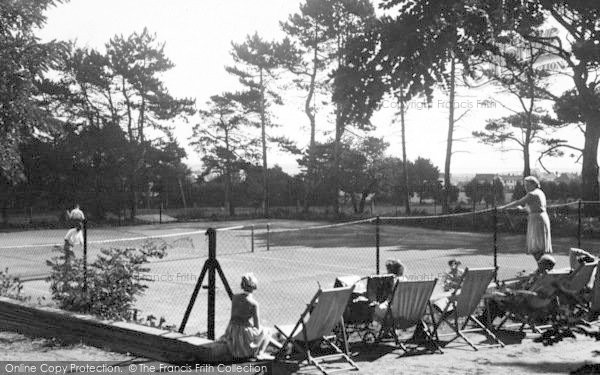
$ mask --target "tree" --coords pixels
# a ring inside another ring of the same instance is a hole
[[[369,120],[374,109],[358,105],[355,99],[361,96],[373,81],[361,70],[356,68],[365,62],[369,54],[363,46],[364,43],[370,44],[371,38],[364,38],[372,23],[376,20],[373,5],[367,0],[346,0],[342,1],[328,0],[314,1],[318,5],[320,21],[328,28],[329,43],[334,47],[330,50],[328,60],[332,67],[330,75],[333,77],[332,100],[334,104],[335,128],[333,143],[333,183],[332,188],[336,190],[334,204],[334,211],[339,212],[337,193],[340,189],[341,180],[339,175],[343,138],[347,126],[354,125],[362,129],[368,129],[370,125]]]
[[[340,163],[340,178],[342,190],[349,194],[352,202],[355,213],[363,213],[366,200],[370,195],[378,192],[378,188],[380,183],[383,178],[383,173],[381,161],[385,150],[389,145],[381,139],[373,137],[369,137],[359,140],[349,140],[344,143]],[[357,202],[355,193],[359,194],[360,198]]]
[[[284,66],[298,77],[294,82],[298,88],[307,92],[304,104],[304,111],[309,121],[310,131],[309,145],[307,151],[309,159],[306,172],[306,195],[304,199],[304,212],[308,210],[310,201],[309,197],[317,183],[314,172],[316,159],[315,153],[316,141],[316,115],[317,109],[316,102],[316,96],[319,89],[324,87],[328,78],[326,74],[331,58],[330,54],[332,47],[331,42],[330,27],[324,20],[323,5],[330,3],[323,1],[308,0],[300,6],[300,12],[290,15],[287,21],[280,23],[282,28],[293,44],[295,48],[288,48],[290,54],[288,58],[284,60]]]
[[[151,128],[172,139],[172,133],[173,125],[168,123],[179,118],[183,119],[194,114],[194,100],[187,98],[178,99],[171,96],[161,79],[161,75],[175,66],[164,53],[164,44],[158,43],[156,35],[145,29],[140,33],[133,33],[128,37],[116,36],[106,44],[106,56],[111,72],[110,76],[112,82],[120,91],[124,114],[122,115],[130,142],[135,145],[151,144],[156,139],[149,139],[146,129]],[[137,204],[136,192],[140,185],[138,176],[144,163],[146,147],[132,148],[131,160],[132,166],[130,172],[131,214],[134,218]],[[113,98],[109,95],[106,99],[110,108],[114,106]]]
[[[468,1],[457,0],[445,2],[434,2],[427,0],[385,0],[381,6],[386,9],[399,9],[399,16],[390,20],[392,26],[387,29],[392,31],[383,34],[382,39],[392,42],[382,43],[383,47],[376,62],[383,64],[393,58],[395,50],[388,46],[394,46],[394,39],[404,39],[406,35],[397,33],[406,29],[402,25],[413,25],[413,31],[408,37],[407,48],[403,49],[401,56],[406,58],[412,68],[408,70],[419,78],[408,80],[423,85],[429,100],[433,84],[437,83],[448,91],[449,100],[448,132],[444,173],[444,187],[443,212],[448,212],[450,175],[454,126],[467,112],[455,117],[455,94],[457,74],[456,64],[461,64],[464,72],[469,72],[471,55],[481,37],[477,33],[487,34],[488,23],[482,13]],[[472,33],[461,32],[467,24],[474,29]]]
[[[474,131],[473,135],[481,140],[483,143],[491,145],[510,143],[515,144],[520,148],[516,150],[523,153],[523,177],[531,175],[530,162],[530,146],[535,143],[548,144],[549,140],[544,131],[547,127],[555,124],[555,121],[549,118],[546,112],[538,108],[534,108],[529,112],[520,112],[497,119],[488,120],[485,126],[485,131]]]
[[[204,166],[202,177],[213,174],[223,176],[225,185],[224,194],[224,206],[229,215],[235,215],[235,210],[231,200],[234,175],[242,169],[245,163],[253,161],[257,158],[256,140],[243,132],[246,121],[240,106],[228,92],[224,94],[212,96],[207,104],[207,109],[199,111],[202,121],[193,127],[192,143],[199,152],[203,153],[202,159]]]
[[[574,87],[559,96],[543,88],[539,89],[556,101],[555,110],[560,120],[569,123],[581,124],[584,129],[584,144],[582,164],[583,199],[598,200],[600,192],[597,159],[600,134],[600,96],[598,91],[599,77],[596,73],[600,63],[600,46],[597,42],[600,38],[600,5],[595,2],[569,0],[556,2],[544,0],[532,0],[525,3],[519,0],[508,0],[501,3],[491,0],[480,0],[479,8],[485,11],[493,32],[493,37],[481,42],[480,48],[503,58],[511,53],[501,49],[498,44],[514,39],[514,34],[528,42],[535,44],[536,48],[553,57],[564,64],[573,82]],[[559,26],[565,37],[546,34],[539,29],[549,23]]]
[[[439,170],[436,166],[432,164],[430,160],[418,157],[412,165],[412,173],[410,173],[411,177],[410,186],[412,186],[412,191],[418,192],[421,199],[430,197],[433,198],[439,190],[439,184],[438,180],[439,174]]]
[[[64,44],[56,41],[41,44],[34,33],[35,29],[43,26],[46,20],[44,13],[47,9],[62,2],[58,0],[19,1],[0,1],[0,80],[0,175],[10,183],[16,183],[24,178],[23,167],[19,152],[19,146],[25,138],[33,134],[46,132],[60,124],[47,113],[44,103],[40,101],[41,83],[46,72],[56,67],[65,49]]]
[[[253,36],[248,36],[245,42],[240,44],[232,43],[232,56],[236,66],[226,67],[227,71],[237,77],[246,90],[237,94],[236,99],[244,108],[247,113],[256,115],[259,119],[253,123],[260,128],[261,134],[263,177],[262,207],[265,217],[269,217],[269,205],[267,144],[270,139],[290,144],[287,140],[283,139],[278,140],[267,136],[267,128],[276,125],[271,121],[272,116],[269,112],[269,107],[275,104],[282,104],[282,99],[276,92],[271,89],[271,83],[277,76],[277,71],[282,67],[281,51],[276,43],[264,41],[256,32]]]

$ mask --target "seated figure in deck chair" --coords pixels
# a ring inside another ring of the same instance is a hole
[[[386,263],[386,269],[388,274],[394,275],[394,284],[398,281],[405,281],[407,280],[404,274],[405,268],[399,261],[395,260],[387,260]],[[373,314],[373,320],[377,322],[381,322],[384,318],[388,310],[388,307],[392,294],[390,289],[390,293],[384,301],[380,303],[375,304]]]
[[[524,309],[540,309],[547,306],[551,302],[548,297],[555,294],[555,289],[550,282],[556,278],[546,277],[554,268],[556,261],[553,256],[546,254],[538,260],[538,267],[534,272],[529,275],[506,280],[500,282],[499,288],[488,296],[486,307],[480,317],[489,327],[494,319],[498,317],[503,318],[512,306],[519,306]]]
[[[577,309],[582,300],[584,292],[588,290],[588,285],[597,262],[580,263],[576,269],[541,273],[535,281],[524,290],[510,290],[494,293],[491,302],[487,305],[491,306],[495,303],[499,310],[507,313],[501,324],[505,322],[507,317],[511,315],[524,325],[529,324],[534,331],[540,331],[536,324],[558,313],[559,309],[572,315]],[[541,260],[549,255],[544,255]],[[581,258],[582,262],[586,258]]]

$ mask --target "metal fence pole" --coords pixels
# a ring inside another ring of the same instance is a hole
[[[498,269],[499,271],[498,262],[498,249],[497,245],[498,223],[498,211],[494,201],[493,214],[493,259],[495,272],[494,275],[494,279],[497,284],[498,280]]]
[[[162,218],[163,208],[163,204],[161,200],[159,208],[159,224],[162,224]]]
[[[270,249],[270,225],[268,222],[266,225],[267,232],[266,233],[266,246],[268,252]]]
[[[579,198],[578,205],[578,248],[581,248],[581,242],[582,224],[582,200],[580,199]]]
[[[376,252],[376,274],[380,274],[380,218],[378,215],[376,218],[376,228],[375,232],[376,232],[375,238]]]
[[[85,297],[86,292],[87,293],[87,260],[87,246],[88,242],[87,237],[87,220],[84,220],[83,223],[83,287],[84,299]]]
[[[215,271],[214,263],[216,260],[216,230],[212,228],[209,228],[206,233],[208,237],[208,262],[210,262],[208,269],[208,294],[207,317],[207,331],[208,339],[213,340],[215,339],[215,306],[216,294]]]
[[[252,225],[251,228],[251,252],[254,252],[255,250],[254,233],[254,225]]]

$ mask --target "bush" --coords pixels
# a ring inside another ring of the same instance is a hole
[[[29,298],[22,295],[23,284],[22,284],[21,280],[17,277],[10,276],[7,268],[3,271],[0,270],[0,296],[12,298],[17,300],[24,301],[29,300]]]
[[[145,242],[141,249],[128,248],[124,249],[117,248],[103,249],[97,259],[88,265],[87,272],[87,290],[84,290],[84,265],[82,259],[77,258],[69,246],[54,248],[61,254],[46,262],[52,269],[49,279],[52,298],[62,309],[93,314],[105,319],[122,320],[134,320],[134,310],[133,305],[137,297],[143,294],[148,287],[144,282],[152,280],[141,276],[150,269],[145,266],[151,258],[161,258],[165,256],[167,244],[163,242]]]

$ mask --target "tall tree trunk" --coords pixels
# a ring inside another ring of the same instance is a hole
[[[233,206],[231,202],[232,192],[232,171],[231,164],[232,166],[229,140],[229,132],[226,126],[224,126],[225,136],[225,144],[227,152],[227,158],[225,170],[225,195],[224,199],[225,209],[231,217],[235,215],[235,211]]]
[[[402,87],[400,90],[400,110],[401,122],[402,144],[403,168],[403,183],[405,192],[404,196],[405,206],[405,214],[408,215],[410,214],[409,186],[407,164],[406,147],[405,124],[405,99],[403,89]]]
[[[529,143],[525,143],[524,148],[523,146],[524,156],[524,164],[523,177],[526,177],[531,175],[530,166],[530,156]]]
[[[532,113],[534,109],[534,100],[532,95],[531,104],[527,112],[527,128],[525,134],[525,139],[523,144],[524,158],[524,166],[523,177],[527,177],[527,176],[531,175],[530,166],[530,146],[532,135],[533,123]],[[534,84],[530,82],[530,88]]]
[[[340,212],[339,195],[340,189],[341,191],[339,178],[340,172],[341,150],[341,140],[343,133],[343,123],[339,108],[340,107],[338,104],[336,112],[336,127],[334,144],[333,167],[333,176],[330,176],[333,180],[332,188],[334,189],[334,212],[338,215]]]
[[[597,121],[586,121],[585,138],[582,162],[582,199],[592,201],[596,201],[599,199],[600,191],[598,180],[598,145],[600,137],[600,119],[593,119]]]
[[[444,185],[442,207],[442,212],[445,214],[449,212],[449,189],[451,185],[450,173],[452,152],[453,136],[453,132],[455,120],[454,119],[455,85],[455,60],[453,55],[451,61],[450,81],[449,104],[449,114],[448,127],[447,144],[444,174]]]
[[[265,93],[263,72],[261,68],[260,73],[260,88],[261,98],[260,96],[261,104],[260,108],[261,126],[262,154],[263,164],[263,212],[265,217],[269,217],[269,204],[268,199],[269,195],[268,188],[268,169],[267,156],[266,133]]]
[[[316,42],[316,34],[315,36],[315,40],[313,61],[313,65],[311,74],[308,94],[305,103],[305,113],[309,120],[310,126],[309,160],[307,171],[307,179],[308,179],[305,193],[303,211],[308,212],[311,197],[315,188],[316,184],[315,166],[316,162],[315,147],[316,123],[314,109],[311,105],[314,96],[316,79],[318,67],[318,42]]]
[[[187,204],[186,197],[181,178],[178,178],[178,184],[184,209],[187,209]]]

